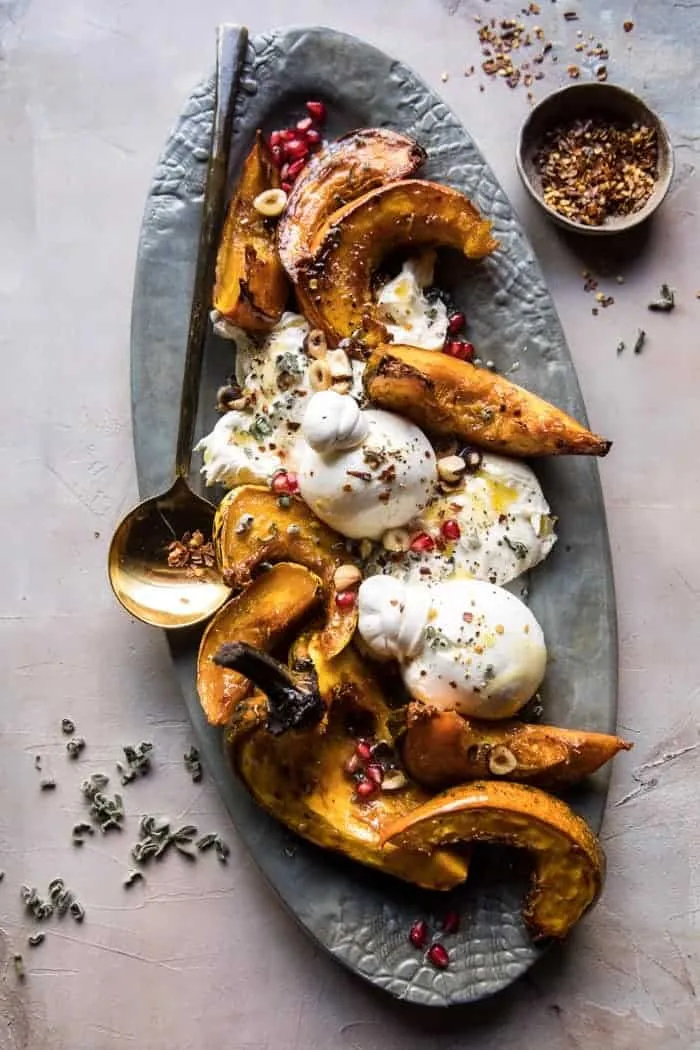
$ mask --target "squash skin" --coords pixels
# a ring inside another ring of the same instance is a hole
[[[426,793],[410,782],[399,791],[381,793],[361,803],[353,798],[355,785],[344,769],[354,751],[357,741],[348,731],[345,720],[359,707],[376,718],[376,737],[386,739],[386,719],[389,713],[378,685],[351,646],[332,659],[324,658],[316,635],[294,645],[290,662],[307,654],[315,663],[321,692],[329,714],[322,724],[307,732],[290,732],[274,738],[264,727],[259,693],[240,702],[226,733],[226,746],[234,768],[260,806],[283,824],[315,844],[424,888],[446,891],[464,882],[468,871],[467,858],[448,849],[439,849],[430,854],[390,846],[381,848],[379,826],[404,816],[428,800]]]
[[[592,907],[601,892],[605,873],[605,858],[600,844],[587,824],[562,801],[534,787],[502,781],[476,781],[471,784],[452,789],[436,796],[424,805],[382,829],[382,841],[428,852],[436,848],[461,842],[492,842],[525,849],[532,855],[534,866],[530,890],[523,907],[523,917],[534,939],[563,938],[586,911]]]
[[[492,451],[517,457],[535,457],[549,455],[606,455],[613,443],[593,433],[561,410],[488,369],[478,367],[445,354],[425,351],[411,346],[387,344],[377,348],[370,357],[364,376],[365,391],[374,404],[407,417],[430,433],[440,436],[453,436]]]
[[[330,144],[312,158],[297,178],[277,227],[278,244],[281,261],[291,279],[295,280],[301,265],[310,252],[317,233],[332,214],[347,203],[380,186],[412,175],[425,160],[425,151],[413,140],[390,129],[368,128],[351,132]]]
[[[255,143],[243,166],[240,180],[228,208],[217,256],[213,306],[232,323],[250,332],[267,332],[279,321],[287,301],[290,288],[277,250],[275,226],[256,210],[253,203],[256,197],[265,190],[279,187],[279,174],[273,165],[262,135],[258,130]]]
[[[348,644],[354,633],[357,620],[357,608],[343,609],[337,605],[333,579],[336,568],[350,561],[344,538],[321,522],[300,498],[291,497],[288,507],[281,506],[277,497],[265,486],[243,485],[231,490],[220,503],[215,518],[213,536],[218,564],[226,579],[233,586],[242,587],[247,585],[255,568],[262,562],[288,561],[302,565],[318,575],[323,582],[326,598],[326,624],[322,633],[322,645],[327,656],[336,655]],[[240,520],[248,515],[252,517],[250,527],[242,532],[235,531]]]
[[[632,745],[618,737],[601,733],[562,729],[556,726],[529,724],[514,720],[497,723],[467,719],[452,711],[430,713],[418,710],[412,705],[408,719],[408,727],[402,741],[402,754],[406,770],[419,783],[431,789],[438,789],[493,776],[488,760],[495,748],[507,748],[517,762],[516,767],[504,774],[509,781],[533,784],[542,787],[558,788],[578,782],[598,769],[622,750],[629,750]]]
[[[311,324],[324,330],[330,346],[346,338],[360,338],[366,346],[375,346],[387,340],[386,330],[372,291],[372,277],[386,256],[397,248],[437,246],[452,247],[472,259],[481,259],[498,247],[491,235],[491,225],[462,193],[445,185],[421,180],[400,180],[365,194],[332,214],[315,237],[309,255],[298,268],[295,285],[298,301]]]
[[[268,652],[320,602],[323,588],[322,581],[312,572],[300,565],[280,563],[252,581],[244,591],[221,608],[208,625],[200,643],[197,667],[197,688],[201,704],[210,725],[225,725],[237,704],[252,690],[252,684],[243,675],[215,664],[212,659],[222,644],[233,641],[242,641]]]

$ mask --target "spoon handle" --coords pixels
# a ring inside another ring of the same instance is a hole
[[[183,378],[175,462],[175,476],[187,478],[189,471],[198,402],[204,349],[218,243],[224,210],[226,182],[233,113],[240,72],[249,34],[246,27],[223,23],[218,28],[214,111],[211,148],[204,199]]]

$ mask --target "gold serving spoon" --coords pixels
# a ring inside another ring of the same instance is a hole
[[[108,557],[108,573],[115,596],[129,613],[145,623],[170,629],[190,626],[208,619],[231,594],[204,545],[211,540],[216,507],[191,489],[188,479],[217,246],[223,211],[233,109],[240,70],[248,33],[240,26],[220,25],[217,36],[216,89],[211,152],[208,169],[183,379],[175,461],[175,482],[165,493],[145,500],[126,515],[113,534]],[[190,542],[172,550],[171,545],[188,533]]]

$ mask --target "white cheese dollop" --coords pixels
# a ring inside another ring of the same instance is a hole
[[[536,476],[528,465],[520,461],[484,452],[479,470],[472,474],[466,474],[457,487],[436,497],[413,525],[413,530],[426,532],[437,541],[435,549],[427,553],[392,553],[375,548],[366,567],[367,573],[385,573],[401,579],[428,582],[451,578],[477,578],[502,586],[515,579],[544,560],[556,542],[555,522]],[[445,521],[456,521],[461,535],[455,540],[444,540],[441,527]]]
[[[395,343],[402,343],[430,350],[442,350],[447,335],[448,319],[446,305],[438,298],[428,301],[423,290],[432,283],[435,258],[435,252],[431,251],[410,259],[404,263],[399,274],[382,287],[377,298],[389,333]]]
[[[546,650],[541,627],[525,604],[506,590],[478,580],[451,580],[430,586],[404,583],[386,576],[376,576],[364,581],[358,590],[359,634],[372,653],[379,658],[397,658],[406,687],[413,698],[439,710],[454,710],[466,716],[490,719],[510,718],[535,694],[545,674]]]
[[[437,479],[435,454],[428,440],[420,429],[404,418],[382,410],[362,411],[352,397],[329,391],[318,392],[310,401],[303,420],[297,472],[302,497],[320,519],[347,537],[377,539],[388,529],[402,525],[420,513],[431,500]]]

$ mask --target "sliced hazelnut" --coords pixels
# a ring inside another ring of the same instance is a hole
[[[490,772],[496,776],[506,776],[515,770],[518,764],[515,755],[510,749],[503,745],[497,745],[491,751],[489,755],[488,762]]]
[[[317,391],[330,389],[332,382],[332,378],[329,367],[324,360],[315,360],[309,367],[308,376],[309,374],[309,382],[313,390]]]
[[[319,329],[312,329],[306,336],[304,340],[304,351],[311,357],[315,359],[323,358],[327,352],[327,342],[326,337],[323,331]]]
[[[452,455],[441,458],[437,462],[437,469],[440,480],[448,484],[457,484],[467,469],[467,465],[464,459],[457,455]]]
[[[348,590],[359,585],[362,580],[362,574],[358,567],[351,564],[346,564],[338,567],[334,575],[334,584],[336,591],[341,592]]]
[[[394,791],[399,790],[407,785],[408,781],[405,775],[401,770],[395,769],[390,769],[385,771],[381,786],[383,791]]]
[[[394,528],[386,531],[382,536],[382,543],[385,548],[392,552],[403,552],[408,550],[410,545],[411,539],[409,532],[403,528]]]
[[[254,209],[264,216],[274,218],[279,216],[285,209],[287,202],[287,194],[281,189],[269,189],[256,196],[253,202]]]

